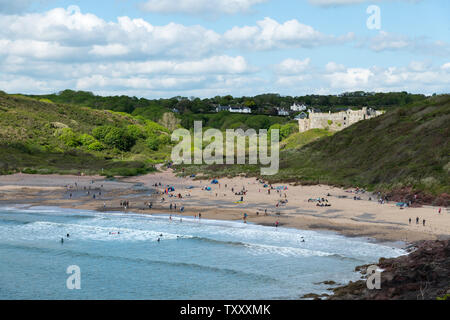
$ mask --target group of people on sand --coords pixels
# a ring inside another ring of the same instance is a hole
[[[317,198],[312,198],[308,199],[308,202],[316,202],[316,206],[319,207],[330,207],[331,205],[328,201],[328,199],[327,198],[319,197]]]
[[[419,217],[416,217],[416,225],[418,225],[420,220]],[[426,220],[424,219],[422,219],[422,225],[425,226],[426,222]],[[411,217],[410,219],[409,217],[409,223],[411,226],[412,221]]]
[[[122,200],[124,201],[120,201],[120,207],[121,207],[125,209],[131,208],[130,207],[130,205],[128,200]]]

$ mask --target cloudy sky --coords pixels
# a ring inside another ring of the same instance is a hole
[[[66,89],[85,90],[104,95],[124,94],[151,98],[181,96],[208,97],[229,94],[237,96],[274,92],[284,95],[331,94],[357,90],[374,91],[404,91],[429,94],[450,92],[450,1],[446,0],[157,0],[72,0],[0,0],[0,90],[12,93],[51,93]],[[378,6],[380,15],[380,27],[376,29],[376,19],[370,18],[376,11],[367,10],[370,5]]]

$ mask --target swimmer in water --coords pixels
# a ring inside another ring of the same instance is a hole
[[[61,239],[61,243],[64,243],[64,239],[62,237]]]
[[[66,236],[67,236],[68,239],[70,236],[68,232]]]
[[[159,239],[158,237],[157,242],[160,242],[160,238]]]

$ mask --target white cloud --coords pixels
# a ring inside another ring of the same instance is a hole
[[[375,52],[388,51],[398,51],[400,50],[423,54],[439,56],[450,56],[450,45],[443,41],[432,41],[427,37],[417,37],[413,38],[408,36],[390,33],[385,31],[380,31],[378,34],[371,38],[360,39],[359,47],[367,47]]]
[[[218,13],[225,14],[234,14],[242,12],[248,12],[252,6],[268,1],[269,0],[150,0],[140,5],[141,9],[148,12],[165,13],[203,14],[209,13],[218,14]]]
[[[257,22],[255,26],[234,27],[224,33],[224,38],[229,46],[234,47],[246,47],[253,50],[265,50],[292,47],[313,47],[321,45],[325,45],[346,42],[352,40],[354,36],[352,33],[339,37],[326,35],[316,30],[312,27],[301,23],[295,19],[289,20],[281,24],[273,19],[267,17]]]
[[[91,54],[100,56],[104,57],[113,56],[119,56],[127,54],[130,50],[125,46],[121,44],[109,44],[107,45],[93,45],[92,49],[88,52]]]
[[[374,77],[374,73],[370,69],[360,68],[349,68],[344,71],[333,72],[324,76],[328,81],[331,87],[335,88],[348,89],[346,90],[361,87],[367,87],[370,80]]]
[[[413,61],[407,65],[402,67],[391,66],[383,68],[383,67],[374,66],[365,68],[349,67],[333,62],[329,62],[322,68],[310,68],[297,74],[283,75],[277,75],[276,80],[277,85],[279,85],[280,91],[293,88],[311,93],[324,94],[335,94],[347,91],[403,91],[416,92],[430,94],[435,92],[442,93],[448,92],[448,83],[450,83],[450,62],[438,67],[436,67],[425,61]]]
[[[255,67],[244,57],[246,52],[336,45],[353,41],[355,36],[351,34],[336,36],[325,34],[294,19],[282,23],[267,17],[251,25],[234,27],[222,33],[198,25],[188,26],[176,23],[154,25],[142,19],[134,19],[125,16],[113,21],[107,21],[93,14],[83,13],[76,5],[66,9],[57,8],[46,12],[17,15],[0,15],[0,90],[29,93],[53,92],[68,88],[76,88],[100,93],[151,96],[197,95],[204,96],[230,93],[252,95],[258,93],[281,91],[289,88],[307,93],[328,88],[336,91],[360,89],[388,88],[422,92],[426,90],[441,91],[448,85],[450,61],[437,68],[428,63],[415,61],[405,68],[366,68],[348,67],[332,61],[319,70],[312,66],[310,58],[296,59],[286,59],[267,69],[275,78],[269,80],[266,72]],[[426,50],[423,46],[410,44],[417,39],[402,38],[398,39],[387,33],[381,33],[370,44],[375,51],[392,50]],[[445,42],[435,42],[436,47],[445,48]]]
[[[290,74],[297,74],[303,72],[308,69],[308,68],[310,64],[310,58],[305,58],[304,60],[288,59],[283,60],[282,62],[275,66],[275,72],[279,74],[289,75]]]
[[[336,72],[341,72],[345,70],[345,66],[341,64],[338,64],[332,61],[327,63],[325,68],[327,72],[331,72],[329,73]]]

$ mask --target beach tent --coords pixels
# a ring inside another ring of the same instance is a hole
[[[168,192],[172,192],[175,191],[175,188],[171,186],[171,188],[170,186],[167,190]]]
[[[213,179],[211,182],[211,184],[218,184],[219,183],[217,179]]]
[[[210,191],[211,191],[211,187],[206,187],[205,190]]]
[[[396,202],[396,206],[403,207],[407,207],[407,203],[402,202],[398,202],[397,204]]]
[[[190,177],[192,178],[196,177],[195,173],[194,175],[193,173]]]

